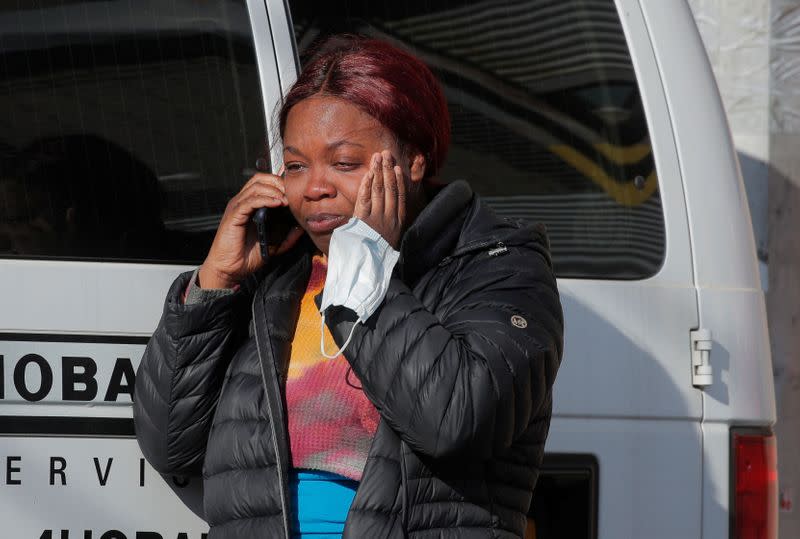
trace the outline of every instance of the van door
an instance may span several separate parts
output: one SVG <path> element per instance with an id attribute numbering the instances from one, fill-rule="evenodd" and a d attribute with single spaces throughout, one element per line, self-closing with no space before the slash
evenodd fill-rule
<path id="1" fill-rule="evenodd" d="M 283 85 L 294 80 L 296 65 L 285 44 L 293 34 L 300 64 L 323 37 L 343 31 L 386 39 L 409 48 L 428 63 L 443 83 L 453 123 L 452 147 L 442 176 L 444 180 L 466 179 L 501 215 L 544 222 L 548 227 L 566 318 L 565 355 L 555 388 L 555 413 L 547 446 L 549 454 L 532 509 L 539 537 L 665 538 L 700 536 L 702 463 L 700 392 L 692 387 L 689 349 L 690 331 L 698 323 L 685 202 L 675 145 L 662 85 L 639 4 L 633 0 L 568 0 L 402 1 L 383 3 L 342 0 L 320 3 L 307 0 L 288 0 L 289 16 L 284 13 L 284 1 L 267 0 Z"/>
<path id="2" fill-rule="evenodd" d="M 130 408 L 135 372 L 147 341 L 157 323 L 168 286 L 179 273 L 196 267 L 203 259 L 228 200 L 252 174 L 258 157 L 268 157 L 263 95 L 277 95 L 274 55 L 256 52 L 252 21 L 267 19 L 263 2 L 132 1 L 88 2 L 0 3 L 0 352 L 0 536 L 18 538 L 199 539 L 205 535 L 199 478 L 161 477 L 145 463 L 135 441 Z M 266 24 L 260 25 L 258 40 L 271 42 Z"/>

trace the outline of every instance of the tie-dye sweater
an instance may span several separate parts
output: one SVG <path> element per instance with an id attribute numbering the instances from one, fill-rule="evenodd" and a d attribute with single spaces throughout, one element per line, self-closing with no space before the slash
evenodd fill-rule
<path id="1" fill-rule="evenodd" d="M 310 280 L 302 300 L 299 319 L 292 346 L 286 390 L 287 410 L 292 466 L 297 469 L 317 470 L 334 473 L 360 482 L 370 445 L 378 424 L 379 414 L 360 388 L 360 383 L 343 355 L 329 361 L 320 352 L 321 317 L 313 299 L 323 289 L 327 270 L 326 259 L 321 254 L 313 257 L 313 267 Z M 326 352 L 330 354 L 338 348 L 326 326 L 324 338 Z"/>

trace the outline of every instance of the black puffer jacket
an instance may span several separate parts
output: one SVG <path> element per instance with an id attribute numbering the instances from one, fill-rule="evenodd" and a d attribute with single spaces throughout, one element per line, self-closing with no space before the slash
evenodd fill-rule
<path id="1" fill-rule="evenodd" d="M 496 218 L 462 181 L 445 187 L 430 203 L 404 236 L 400 260 L 385 300 L 365 325 L 358 325 L 346 356 L 381 418 L 344 532 L 346 538 L 521 538 L 551 418 L 551 390 L 560 361 L 562 346 L 562 313 L 543 230 L 515 225 Z M 234 294 L 201 304 L 183 305 L 180 298 L 190 275 L 177 278 L 168 295 L 162 319 L 147 348 L 137 376 L 134 411 L 139 443 L 150 464 L 163 473 L 204 474 L 206 517 L 211 526 L 209 539 L 287 537 L 290 510 L 287 483 L 289 448 L 283 394 L 291 343 L 311 265 L 309 250 L 297 248 Z M 355 315 L 346 308 L 328 311 L 327 322 L 339 346 L 350 332 Z"/>

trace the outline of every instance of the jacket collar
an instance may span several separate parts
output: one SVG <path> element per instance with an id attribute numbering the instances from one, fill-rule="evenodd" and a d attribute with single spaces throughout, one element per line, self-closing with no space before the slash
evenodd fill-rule
<path id="1" fill-rule="evenodd" d="M 413 283 L 431 268 L 453 252 L 458 244 L 468 211 L 474 200 L 474 194 L 468 183 L 462 180 L 458 180 L 443 187 L 424 208 L 405 233 L 401 242 L 399 268 L 401 278 L 408 283 Z"/>
<path id="2" fill-rule="evenodd" d="M 401 279 L 412 287 L 419 278 L 436 265 L 449 258 L 480 249 L 491 250 L 501 246 L 511 246 L 526 245 L 539 251 L 550 262 L 549 247 L 544 226 L 540 224 L 535 225 L 500 218 L 474 193 L 467 182 L 460 180 L 449 184 L 438 192 L 408 229 L 401 243 L 399 269 Z"/>

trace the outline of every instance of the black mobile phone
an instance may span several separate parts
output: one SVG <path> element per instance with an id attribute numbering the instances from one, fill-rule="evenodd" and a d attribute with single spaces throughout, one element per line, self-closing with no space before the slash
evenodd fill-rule
<path id="1" fill-rule="evenodd" d="M 261 257 L 264 262 L 267 262 L 269 255 L 268 248 L 267 225 L 267 207 L 263 207 L 256 210 L 251 220 L 256 224 L 257 236 Z"/>
<path id="2" fill-rule="evenodd" d="M 259 243 L 260 253 L 263 261 L 267 262 L 269 255 L 268 248 L 267 225 L 267 213 L 268 207 L 258 208 L 252 217 L 252 221 L 256 225 L 257 237 Z M 258 172 L 269 172 L 269 163 L 267 159 L 261 157 L 256 160 L 255 167 Z"/>
<path id="3" fill-rule="evenodd" d="M 279 245 L 285 239 L 287 234 L 296 223 L 288 207 L 268 208 L 264 207 L 256 210 L 251 219 L 256 227 L 257 237 L 259 244 L 259 248 L 262 259 L 267 262 L 269 255 L 269 245 Z M 256 169 L 260 172 L 269 172 L 269 161 L 263 157 L 256 160 Z"/>
<path id="4" fill-rule="evenodd" d="M 275 208 L 260 208 L 256 210 L 251 218 L 256 227 L 257 237 L 262 258 L 266 262 L 269 257 L 269 245 L 277 246 L 281 244 L 296 223 L 288 207 L 283 206 Z"/>

